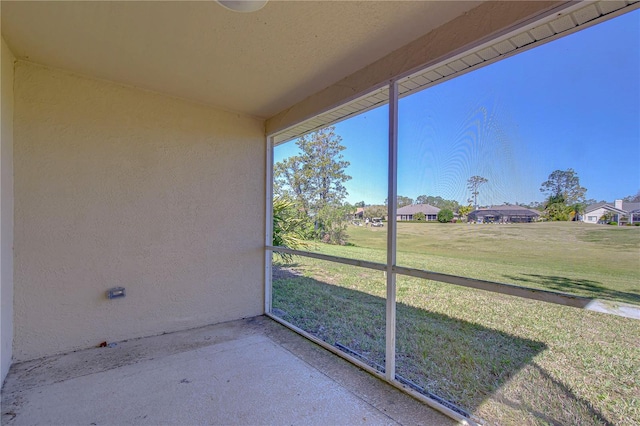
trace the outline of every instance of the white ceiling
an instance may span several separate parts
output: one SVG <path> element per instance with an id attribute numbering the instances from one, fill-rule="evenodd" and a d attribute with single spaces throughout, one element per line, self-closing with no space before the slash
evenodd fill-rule
<path id="1" fill-rule="evenodd" d="M 382 57 L 435 28 L 477 6 L 480 2 L 443 1 L 270 1 L 261 11 L 245 14 L 228 11 L 213 1 L 133 2 L 35 2 L 2 0 L 1 5 L 2 35 L 16 57 L 82 74 L 152 90 L 263 118 L 268 118 Z"/>

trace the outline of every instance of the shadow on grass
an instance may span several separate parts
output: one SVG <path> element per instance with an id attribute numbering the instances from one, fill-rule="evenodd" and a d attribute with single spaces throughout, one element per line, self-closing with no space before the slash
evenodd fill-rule
<path id="1" fill-rule="evenodd" d="M 554 290 L 578 295 L 596 299 L 604 299 L 635 304 L 640 306 L 640 293 L 618 291 L 605 287 L 599 282 L 586 279 L 578 279 L 559 276 L 534 274 L 523 274 L 520 276 L 504 275 L 504 277 L 515 282 L 530 284 L 537 284 L 542 286 L 546 289 Z"/>
<path id="2" fill-rule="evenodd" d="M 484 413 L 488 420 L 509 423 L 524 416 L 553 424 L 571 424 L 577 419 L 588 419 L 584 424 L 609 423 L 600 413 L 565 386 L 535 366 L 534 357 L 547 349 L 545 343 L 515 336 L 479 325 L 397 302 L 396 373 L 432 394 L 444 399 L 465 410 L 483 417 L 484 409 L 478 410 L 488 399 L 493 398 L 494 408 Z M 345 347 L 364 358 L 371 364 L 384 365 L 385 351 L 385 299 L 373 295 L 304 276 L 294 268 L 274 268 L 272 313 L 330 344 Z M 516 411 L 515 415 L 494 415 L 496 410 Z M 554 410 L 555 401 L 562 401 L 562 407 Z"/>
<path id="3" fill-rule="evenodd" d="M 517 337 L 473 323 L 452 318 L 445 315 L 397 303 L 397 374 L 425 389 L 467 410 L 474 410 L 487 396 L 491 394 L 546 347 L 543 343 Z M 385 299 L 311 278 L 302 276 L 294 268 L 274 269 L 273 292 L 273 313 L 330 344 L 345 346 L 374 364 L 385 365 Z"/>

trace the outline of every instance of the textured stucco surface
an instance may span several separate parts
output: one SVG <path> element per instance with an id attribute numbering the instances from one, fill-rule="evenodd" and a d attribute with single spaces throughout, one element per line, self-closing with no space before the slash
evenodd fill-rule
<path id="1" fill-rule="evenodd" d="M 1 124 L 0 161 L 0 304 L 0 323 L 0 384 L 2 383 L 11 365 L 13 333 L 13 182 L 13 93 L 14 57 L 2 38 L 1 45 L 1 104 L 0 108 Z"/>
<path id="2" fill-rule="evenodd" d="M 227 10 L 214 1 L 1 1 L 2 29 L 5 39 L 18 58 L 104 79 L 160 92 L 266 118 L 347 76 L 477 5 L 477 1 L 269 1 L 261 11 L 243 14 Z"/>
<path id="3" fill-rule="evenodd" d="M 261 314 L 263 310 L 264 169 L 265 165 L 264 122 L 161 95 L 19 61 L 15 69 L 14 161 L 15 179 L 15 323 L 14 358 L 20 361 L 92 346 L 99 343 L 155 334 Z M 127 293 L 124 299 L 106 300 L 105 291 L 113 286 L 125 286 Z"/>

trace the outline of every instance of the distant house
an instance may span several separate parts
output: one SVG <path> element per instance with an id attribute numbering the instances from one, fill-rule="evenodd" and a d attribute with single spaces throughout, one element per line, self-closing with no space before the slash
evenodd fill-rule
<path id="1" fill-rule="evenodd" d="M 468 221 L 475 221 L 485 223 L 524 223 L 536 221 L 540 214 L 540 213 L 531 209 L 516 205 L 502 205 L 500 206 L 492 206 L 488 208 L 483 208 L 473 211 L 467 215 Z"/>
<path id="2" fill-rule="evenodd" d="M 354 212 L 354 219 L 363 219 L 365 210 L 363 207 L 359 207 L 356 210 L 355 214 Z"/>
<path id="3" fill-rule="evenodd" d="M 397 217 L 396 215 L 398 221 L 406 221 L 413 220 L 415 214 L 420 212 L 425 214 L 425 221 L 436 221 L 438 213 L 440 210 L 439 208 L 432 206 L 428 204 L 414 204 L 412 205 L 405 206 L 397 209 Z"/>
<path id="4" fill-rule="evenodd" d="M 591 223 L 595 224 L 600 223 L 602 217 L 608 213 L 612 215 L 612 220 L 619 224 L 630 223 L 640 223 L 640 203 L 625 202 L 622 200 L 616 200 L 612 203 L 603 202 L 590 205 L 586 208 L 582 220 L 586 223 Z"/>

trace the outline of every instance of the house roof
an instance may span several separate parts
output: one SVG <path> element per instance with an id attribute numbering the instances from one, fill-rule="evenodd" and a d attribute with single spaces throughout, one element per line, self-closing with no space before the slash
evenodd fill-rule
<path id="1" fill-rule="evenodd" d="M 538 216 L 541 214 L 539 212 L 522 206 L 514 205 L 502 205 L 498 206 L 492 206 L 488 208 L 484 208 L 473 211 L 468 216 L 484 216 L 491 215 L 512 216 L 516 215 L 533 216 Z"/>
<path id="2" fill-rule="evenodd" d="M 605 206 L 609 203 L 602 202 L 598 202 L 600 203 L 595 203 L 587 206 L 585 209 L 585 213 L 587 213 L 598 209 L 603 207 L 604 206 Z"/>
<path id="3" fill-rule="evenodd" d="M 432 206 L 428 204 L 415 204 L 406 206 L 397 209 L 397 215 L 412 215 L 421 212 L 427 215 L 437 215 L 440 210 L 439 208 Z"/>
<path id="4" fill-rule="evenodd" d="M 251 13 L 231 12 L 213 1 L 137 1 L 81 2 L 51 1 L 45 2 L 1 1 L 2 35 L 16 57 L 81 74 L 151 90 L 262 118 L 268 118 L 351 74 L 481 4 L 477 1 L 445 2 L 411 1 L 396 2 L 378 1 L 271 1 L 261 10 Z"/>
<path id="5" fill-rule="evenodd" d="M 638 210 L 640 210 L 640 202 L 636 203 L 627 202 L 623 202 L 622 205 L 623 210 L 624 210 L 627 212 L 634 212 Z"/>
<path id="6" fill-rule="evenodd" d="M 589 205 L 585 209 L 585 214 L 592 212 L 601 208 L 623 214 L 636 211 L 640 209 L 640 203 L 622 202 L 622 209 L 615 208 L 615 202 L 600 202 Z"/>

